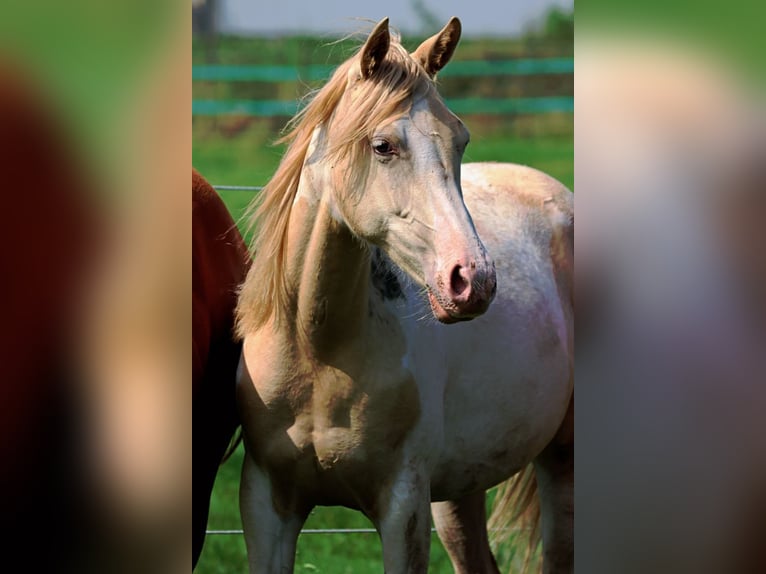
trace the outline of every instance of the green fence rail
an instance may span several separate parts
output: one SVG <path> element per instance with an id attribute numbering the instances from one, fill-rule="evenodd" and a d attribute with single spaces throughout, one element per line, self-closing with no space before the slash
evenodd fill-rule
<path id="1" fill-rule="evenodd" d="M 264 66 L 198 65 L 192 67 L 192 79 L 199 81 L 242 82 L 263 82 L 314 81 L 328 78 L 334 70 L 336 66 L 328 65 L 286 66 Z M 572 58 L 547 58 L 545 59 L 529 59 L 486 61 L 461 61 L 453 62 L 439 75 L 443 77 L 469 77 L 503 75 L 570 74 L 574 72 L 574 62 Z"/>
<path id="2" fill-rule="evenodd" d="M 572 112 L 574 108 L 574 97 L 536 97 L 534 98 L 519 98 L 501 99 L 481 98 L 447 99 L 446 102 L 452 111 L 458 114 L 485 114 L 490 115 L 547 113 L 552 112 Z M 299 110 L 299 104 L 294 101 L 260 100 L 193 100 L 192 105 L 192 115 L 199 116 L 239 115 L 264 117 L 283 116 L 292 116 Z"/>
<path id="3" fill-rule="evenodd" d="M 336 67 L 331 65 L 310 65 L 301 67 L 287 66 L 252 66 L 198 65 L 192 67 L 192 79 L 196 81 L 221 82 L 271 82 L 314 81 L 328 78 Z M 547 58 L 488 61 L 455 61 L 442 73 L 441 77 L 477 77 L 519 75 L 572 74 L 574 70 L 573 58 Z M 490 115 L 547 113 L 554 112 L 572 112 L 574 108 L 573 97 L 568 96 L 554 97 L 508 98 L 501 99 L 479 98 L 448 99 L 447 103 L 454 112 L 460 114 L 486 114 Z M 242 115 L 262 117 L 292 116 L 299 110 L 299 103 L 295 101 L 267 100 L 192 100 L 192 112 L 194 116 Z"/>

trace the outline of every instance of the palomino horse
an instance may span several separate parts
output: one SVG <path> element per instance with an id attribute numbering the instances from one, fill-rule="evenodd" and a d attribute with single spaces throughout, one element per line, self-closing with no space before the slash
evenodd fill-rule
<path id="1" fill-rule="evenodd" d="M 240 497 L 250 568 L 253 573 L 292 573 L 296 541 L 304 520 L 314 505 L 342 505 L 362 510 L 380 532 L 386 573 L 424 573 L 428 568 L 431 501 L 437 529 L 458 572 L 499 572 L 488 545 L 485 521 L 485 491 L 533 464 L 541 505 L 543 552 L 546 572 L 571 572 L 573 559 L 573 202 L 571 193 L 553 179 L 528 167 L 500 164 L 460 165 L 470 135 L 459 119 L 449 111 L 436 92 L 434 78 L 451 57 L 459 39 L 461 23 L 455 18 L 410 55 L 389 32 L 387 18 L 377 25 L 360 51 L 341 66 L 293 122 L 289 149 L 255 209 L 254 263 L 240 293 L 237 328 L 244 341 L 237 394 L 246 449 Z"/>
<path id="2" fill-rule="evenodd" d="M 192 170 L 193 221 L 193 477 L 193 566 L 197 561 L 204 541 L 211 493 L 218 467 L 235 430 L 239 423 L 235 403 L 235 376 L 242 345 L 233 340 L 234 312 L 237 288 L 244 279 L 249 263 L 248 252 L 232 218 L 217 193 L 200 174 Z"/>

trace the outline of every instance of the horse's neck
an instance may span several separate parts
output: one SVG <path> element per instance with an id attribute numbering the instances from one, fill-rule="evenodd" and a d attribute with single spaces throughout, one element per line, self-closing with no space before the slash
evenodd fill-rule
<path id="1" fill-rule="evenodd" d="M 303 342 L 312 346 L 311 352 L 321 355 L 332 353 L 358 338 L 366 321 L 369 295 L 370 260 L 369 252 L 344 224 L 340 223 L 332 216 L 329 198 L 315 190 L 309 190 L 298 194 L 292 212 L 289 225 L 288 279 L 296 296 L 296 325 L 306 336 Z"/>

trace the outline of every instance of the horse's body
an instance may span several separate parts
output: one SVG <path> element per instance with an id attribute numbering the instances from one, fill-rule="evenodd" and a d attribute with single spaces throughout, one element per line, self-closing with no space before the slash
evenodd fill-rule
<path id="1" fill-rule="evenodd" d="M 193 514 L 193 565 L 196 565 L 204 541 L 211 493 L 219 464 L 238 424 L 235 402 L 235 376 L 242 345 L 234 341 L 233 330 L 237 288 L 244 279 L 249 261 L 247 250 L 235 224 L 217 193 L 200 174 L 193 170 L 192 177 L 193 221 L 193 402 Z"/>
<path id="2" fill-rule="evenodd" d="M 340 181 L 366 182 L 365 195 L 393 191 L 373 200 L 366 195 L 350 198 L 337 193 L 343 163 L 322 161 L 332 148 L 333 126 L 319 123 L 306 133 L 306 147 L 289 206 L 281 198 L 286 217 L 279 252 L 263 240 L 256 244 L 256 259 L 239 302 L 239 328 L 245 339 L 238 391 L 247 454 L 243 469 L 242 512 L 252 572 L 292 572 L 296 535 L 314 505 L 343 505 L 364 511 L 381 533 L 386 572 L 425 572 L 428 560 L 431 500 L 437 528 L 458 572 L 497 572 L 485 535 L 484 491 L 534 462 L 542 501 L 544 551 L 548 571 L 571 571 L 572 550 L 573 208 L 571 193 L 553 179 L 530 168 L 506 164 L 468 164 L 459 178 L 465 129 L 431 90 L 423 95 L 416 85 L 406 116 L 374 126 L 372 166 L 358 181 L 344 173 Z M 455 19 L 412 56 L 431 77 L 449 59 L 460 31 Z M 361 52 L 362 81 L 372 80 L 389 47 L 387 25 L 380 24 Z M 284 281 L 284 303 L 264 313 L 257 303 L 269 283 L 269 264 L 279 259 Z M 259 225 L 272 231 L 275 222 L 267 188 Z M 424 145 L 444 145 L 428 168 L 429 150 L 417 150 L 421 137 Z M 406 196 L 406 186 L 422 184 L 422 194 Z M 390 201 L 395 216 L 379 212 Z M 279 288 L 268 296 L 279 299 Z M 446 185 L 446 200 L 438 191 Z"/>

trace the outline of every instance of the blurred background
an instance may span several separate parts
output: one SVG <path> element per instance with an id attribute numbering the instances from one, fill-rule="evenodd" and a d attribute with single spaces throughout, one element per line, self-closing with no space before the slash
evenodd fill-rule
<path id="1" fill-rule="evenodd" d="M 764 105 L 764 4 L 750 1 L 611 2 L 594 0 L 577 8 L 576 155 L 578 228 L 576 242 L 578 306 L 576 412 L 577 457 L 575 479 L 575 568 L 578 573 L 636 573 L 753 574 L 766 572 L 766 454 L 764 412 L 766 405 L 766 228 L 762 222 L 766 209 L 766 109 Z"/>
<path id="2" fill-rule="evenodd" d="M 225 189 L 229 186 L 259 187 L 268 182 L 285 149 L 273 144 L 290 117 L 299 109 L 301 99 L 328 79 L 333 69 L 357 49 L 374 23 L 388 15 L 392 28 L 401 32 L 403 44 L 412 51 L 426 38 L 439 31 L 453 14 L 462 20 L 463 36 L 454 57 L 438 78 L 440 92 L 451 109 L 462 118 L 471 132 L 471 142 L 463 161 L 504 161 L 529 165 L 549 173 L 573 190 L 573 80 L 574 17 L 572 0 L 530 0 L 508 4 L 494 0 L 476 0 L 469 5 L 452 0 L 400 0 L 362 8 L 353 0 L 324 3 L 282 2 L 268 5 L 242 0 L 197 0 L 193 1 L 192 86 L 193 166 L 216 186 L 243 233 L 242 212 L 256 191 Z M 299 540 L 296 573 L 366 574 L 382 572 L 381 550 L 377 534 L 303 534 Z M 209 530 L 240 530 L 238 494 L 241 449 L 220 469 L 211 504 Z M 245 543 L 241 533 L 208 535 L 196 572 L 206 574 L 246 571 Z M 371 524 L 361 514 L 338 508 L 317 508 L 304 527 L 308 529 L 371 528 Z M 431 573 L 453 571 L 435 533 L 432 538 Z M 515 559 L 513 544 L 501 549 L 501 559 L 508 565 Z"/>

